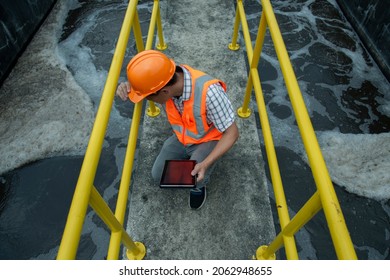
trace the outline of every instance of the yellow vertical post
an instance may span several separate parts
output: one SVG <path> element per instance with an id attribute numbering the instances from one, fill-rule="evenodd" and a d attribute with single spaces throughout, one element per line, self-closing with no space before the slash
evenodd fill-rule
<path id="1" fill-rule="evenodd" d="M 266 26 L 266 21 L 264 13 L 262 13 L 261 19 L 259 25 L 258 31 L 255 44 L 255 48 L 253 52 L 253 56 L 250 63 L 250 69 L 255 68 L 257 68 L 261 53 L 265 35 L 267 24 Z M 250 99 L 253 86 L 252 71 L 250 71 L 249 74 L 247 85 L 245 93 L 243 105 L 237 111 L 238 115 L 242 118 L 246 118 L 250 116 L 251 115 L 251 111 L 249 108 Z"/>
<path id="2" fill-rule="evenodd" d="M 142 35 L 141 27 L 139 19 L 138 11 L 136 9 L 133 22 L 134 38 L 136 43 L 137 51 L 140 52 L 144 50 L 145 49 L 144 46 Z"/>
<path id="3" fill-rule="evenodd" d="M 150 23 L 147 38 L 146 46 L 145 50 L 150 50 L 152 47 L 157 19 L 157 15 L 159 14 L 159 1 L 155 0 L 153 6 Z M 146 112 L 148 116 L 153 117 L 157 117 L 160 113 L 160 109 L 151 101 L 148 102 L 149 106 Z"/>
<path id="4" fill-rule="evenodd" d="M 235 19 L 233 32 L 232 41 L 228 46 L 229 49 L 234 51 L 239 49 L 240 47 L 238 43 L 237 44 L 238 36 L 239 26 L 240 22 L 239 7 L 238 5 L 236 8 L 236 10 Z"/>
<path id="5" fill-rule="evenodd" d="M 253 50 L 252 43 L 246 17 L 244 8 L 243 4 L 241 0 L 238 0 L 237 3 L 238 11 L 240 15 L 242 30 L 243 35 L 245 44 L 246 46 L 247 55 L 249 66 L 251 63 L 253 54 Z"/>
<path id="6" fill-rule="evenodd" d="M 164 40 L 162 24 L 161 21 L 160 8 L 158 5 L 157 20 L 157 30 L 159 41 L 156 47 L 160 50 L 165 50 L 167 47 L 167 45 Z"/>
<path id="7" fill-rule="evenodd" d="M 153 117 L 155 117 L 159 115 L 160 113 L 160 109 L 157 107 L 153 101 L 148 101 L 149 107 L 147 108 L 147 112 L 146 112 L 148 116 Z"/>
<path id="8" fill-rule="evenodd" d="M 157 19 L 158 12 L 159 8 L 159 1 L 157 0 L 155 0 L 153 5 L 150 22 L 147 36 L 146 47 L 145 49 L 148 50 L 152 49 L 152 46 L 155 34 L 155 30 Z"/>
<path id="9" fill-rule="evenodd" d="M 253 85 L 251 71 L 249 71 L 249 74 L 247 83 L 244 97 L 243 106 L 238 108 L 237 111 L 238 116 L 242 118 L 246 118 L 250 117 L 251 113 L 251 111 L 249 107 Z"/>
<path id="10" fill-rule="evenodd" d="M 263 45 L 267 26 L 266 17 L 265 13 L 263 11 L 262 13 L 258 29 L 258 31 L 255 43 L 255 47 L 253 53 L 252 62 L 251 60 L 250 68 L 257 68 L 262 50 Z"/>

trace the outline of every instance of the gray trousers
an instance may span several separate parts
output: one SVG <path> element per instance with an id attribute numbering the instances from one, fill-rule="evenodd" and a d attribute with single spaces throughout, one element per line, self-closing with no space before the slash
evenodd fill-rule
<path id="1" fill-rule="evenodd" d="M 159 183 L 161 178 L 165 162 L 165 160 L 184 159 L 188 159 L 195 160 L 199 163 L 203 161 L 211 152 L 219 141 L 212 141 L 199 144 L 194 144 L 186 146 L 179 142 L 175 134 L 174 134 L 165 141 L 161 150 L 154 163 L 152 170 L 152 175 L 154 180 Z M 215 163 L 210 166 L 206 172 L 204 179 L 197 184 L 197 188 L 201 188 L 207 184 L 209 180 L 211 174 L 215 166 Z"/>

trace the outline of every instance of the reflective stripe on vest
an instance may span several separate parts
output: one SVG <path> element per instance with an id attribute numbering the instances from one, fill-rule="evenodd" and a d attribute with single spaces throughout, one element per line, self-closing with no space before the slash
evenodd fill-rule
<path id="1" fill-rule="evenodd" d="M 204 84 L 208 81 L 213 80 L 213 78 L 208 75 L 205 75 L 198 78 L 195 83 L 194 94 L 194 105 L 199 103 L 199 106 L 193 106 L 193 116 L 194 114 L 198 134 L 195 134 L 190 131 L 187 130 L 187 135 L 191 137 L 191 138 L 200 139 L 206 134 L 206 132 L 201 115 L 202 95 Z"/>
<path id="2" fill-rule="evenodd" d="M 221 81 L 213 78 L 208 75 L 197 70 L 195 70 L 185 65 L 182 65 L 190 72 L 193 83 L 190 100 L 184 101 L 184 108 L 183 113 L 181 116 L 172 100 L 167 101 L 166 108 L 169 121 L 180 142 L 184 144 L 195 144 L 214 140 L 218 140 L 222 137 L 222 133 L 220 132 L 212 125 L 211 126 L 207 124 L 206 106 L 206 102 L 205 100 L 208 87 L 210 84 L 219 83 L 226 89 L 225 84 Z M 191 108 L 190 106 L 191 102 L 193 102 Z"/>

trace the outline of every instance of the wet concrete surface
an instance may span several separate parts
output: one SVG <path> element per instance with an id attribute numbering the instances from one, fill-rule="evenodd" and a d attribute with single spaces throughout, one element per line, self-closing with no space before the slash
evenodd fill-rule
<path id="1" fill-rule="evenodd" d="M 146 259 L 211 259 L 226 260 L 237 259 L 247 260 L 252 258 L 260 244 L 269 244 L 275 235 L 263 163 L 254 115 L 246 119 L 237 118 L 236 123 L 241 135 L 234 145 L 216 164 L 215 169 L 207 186 L 207 197 L 205 205 L 198 211 L 194 211 L 189 208 L 189 190 L 159 189 L 150 177 L 150 170 L 163 142 L 172 133 L 164 112 L 158 118 L 145 118 L 139 146 L 139 161 L 132 186 L 127 228 L 130 235 L 137 240 L 142 240 L 147 246 Z M 227 48 L 231 35 L 231 26 L 234 15 L 234 4 L 217 0 L 201 1 L 185 0 L 181 1 L 167 1 L 161 13 L 164 20 L 166 33 L 165 39 L 169 47 L 164 53 L 175 59 L 176 63 L 185 63 L 227 82 L 227 94 L 234 108 L 238 108 L 242 101 L 242 93 L 245 89 L 246 68 L 242 50 L 233 52 Z M 197 14 L 196 20 L 187 20 Z"/>

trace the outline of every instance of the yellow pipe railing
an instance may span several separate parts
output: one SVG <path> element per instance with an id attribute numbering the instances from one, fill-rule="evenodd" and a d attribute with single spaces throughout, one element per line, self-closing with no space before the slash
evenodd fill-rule
<path id="1" fill-rule="evenodd" d="M 58 253 L 56 259 L 75 259 L 88 206 L 90 205 L 112 232 L 109 245 L 107 259 L 118 259 L 121 241 L 127 249 L 127 258 L 132 259 L 143 259 L 146 253 L 145 247 L 142 243 L 133 241 L 123 227 L 131 178 L 131 172 L 133 165 L 140 121 L 142 113 L 142 102 L 136 104 L 134 109 L 133 116 L 119 190 L 115 213 L 114 215 L 107 204 L 93 185 L 107 127 L 114 97 L 127 44 L 132 27 L 138 51 L 144 50 L 140 24 L 137 9 L 138 0 L 130 0 L 127 9 L 111 64 L 94 124 L 74 194 Z M 162 34 L 162 28 L 159 7 L 159 1 L 155 0 L 153 6 L 153 14 L 150 21 L 151 26 L 148 33 L 146 49 L 151 49 L 154 35 L 154 25 L 158 28 L 159 48 L 166 48 Z"/>
<path id="2" fill-rule="evenodd" d="M 150 24 L 149 27 L 147 40 L 146 45 L 146 49 L 151 49 L 152 44 L 154 37 L 155 24 Z M 152 117 L 158 116 L 160 113 L 160 112 L 159 108 L 155 106 L 154 102 L 150 101 L 149 102 L 149 106 L 147 110 L 147 114 Z M 154 5 L 152 11 L 151 18 L 151 22 L 156 20 L 158 15 L 159 15 L 159 7 L 158 5 Z M 159 2 L 155 0 L 154 3 Z M 149 36 L 149 34 L 152 34 L 152 36 Z M 157 33 L 160 34 L 160 32 Z"/>
<path id="3" fill-rule="evenodd" d="M 256 100 L 259 111 L 260 120 L 262 128 L 266 151 L 269 164 L 272 184 L 275 190 L 275 198 L 277 206 L 277 210 L 280 221 L 281 229 L 289 223 L 290 219 L 287 205 L 285 197 L 275 149 L 273 143 L 273 139 L 267 113 L 258 72 L 257 65 L 260 58 L 261 51 L 265 35 L 266 27 L 265 17 L 261 17 L 254 52 L 252 48 L 252 42 L 251 40 L 243 6 L 242 1 L 237 1 L 237 8 L 234 32 L 238 32 L 238 24 L 242 21 L 242 29 L 250 67 L 250 72 L 246 89 L 243 106 L 238 109 L 238 115 L 244 118 L 249 117 L 251 113 L 249 106 L 252 88 L 255 89 Z M 286 250 L 287 259 L 298 259 L 297 251 L 295 241 L 293 236 L 284 235 L 283 240 Z M 233 35 L 233 40 L 229 47 L 231 50 L 238 49 L 237 44 L 238 35 Z M 270 258 L 276 258 L 273 254 Z"/>
<path id="4" fill-rule="evenodd" d="M 132 120 L 132 122 L 128 144 L 125 157 L 123 171 L 118 196 L 117 205 L 116 209 L 118 210 L 115 214 L 122 223 L 124 219 L 128 194 L 128 189 L 131 179 L 131 174 L 128 170 L 133 170 L 133 164 L 135 155 L 136 143 L 137 142 L 139 125 L 142 113 L 143 102 L 135 104 Z M 147 50 L 152 48 L 153 41 L 156 22 L 161 28 L 161 19 L 159 16 L 159 1 L 155 0 L 154 2 L 147 38 L 145 49 L 141 39 L 137 46 L 138 51 Z M 107 259 L 118 259 L 120 243 L 120 232 L 112 233 Z M 159 108 L 155 106 L 153 102 L 149 102 L 150 107 L 146 110 L 149 116 L 156 116 L 160 114 Z M 163 38 L 161 29 L 158 30 L 159 36 L 159 45 L 163 45 L 166 48 Z M 142 38 L 140 26 L 137 12 L 137 31 L 141 35 L 137 38 Z"/>
<path id="5" fill-rule="evenodd" d="M 232 40 L 229 48 L 236 51 L 239 47 L 237 43 L 239 26 L 241 22 L 250 68 L 243 106 L 237 110 L 241 117 L 249 117 L 251 113 L 249 107 L 251 93 L 253 88 L 255 93 L 270 170 L 281 227 L 281 231 L 270 245 L 259 247 L 256 253 L 257 259 L 274 259 L 276 251 L 284 244 L 288 259 L 299 259 L 293 235 L 323 208 L 337 255 L 341 259 L 356 259 L 356 255 L 331 181 L 324 161 L 293 70 L 269 0 L 262 0 L 263 11 L 260 22 L 254 50 L 253 49 L 242 1 L 238 0 Z M 156 25 L 159 42 L 156 47 L 162 50 L 166 48 L 163 36 L 159 6 L 159 0 L 154 1 L 145 49 L 143 42 L 137 9 L 138 0 L 131 0 L 128 6 L 99 107 L 75 191 L 58 254 L 56 259 L 71 259 L 75 258 L 88 205 L 90 205 L 111 231 L 111 236 L 108 250 L 107 259 L 118 259 L 121 241 L 127 249 L 127 258 L 132 259 L 143 259 L 146 253 L 145 247 L 142 243 L 133 241 L 123 227 L 131 178 L 131 172 L 133 165 L 140 121 L 142 113 L 142 102 L 135 105 L 118 195 L 115 214 L 113 214 L 107 204 L 93 185 L 116 88 L 126 47 L 132 27 L 138 51 L 152 48 Z M 263 44 L 267 25 L 270 30 L 290 98 L 317 187 L 317 191 L 294 217 L 291 221 L 289 216 L 274 145 L 257 68 Z M 147 115 L 154 116 L 159 115 L 159 109 L 150 101 Z"/>
<path id="6" fill-rule="evenodd" d="M 236 20 L 234 24 L 232 42 L 228 47 L 233 50 L 237 50 L 238 26 L 240 22 L 246 46 L 250 68 L 247 86 L 243 105 L 237 112 L 242 117 L 249 117 L 250 111 L 248 107 L 250 100 L 250 95 L 253 87 L 255 93 L 269 165 L 281 227 L 281 232 L 269 246 L 260 246 L 256 253 L 257 259 L 274 259 L 276 251 L 284 244 L 287 259 L 297 259 L 298 256 L 293 235 L 302 227 L 320 210 L 323 209 L 338 259 L 357 259 L 355 251 L 336 195 L 312 125 L 305 105 L 282 37 L 271 5 L 269 0 L 260 0 L 263 9 L 257 35 L 254 52 L 253 52 L 242 0 L 237 0 Z M 270 32 L 281 68 L 297 122 L 315 182 L 318 190 L 290 222 L 288 211 L 274 147 L 259 76 L 257 69 L 267 25 Z"/>

